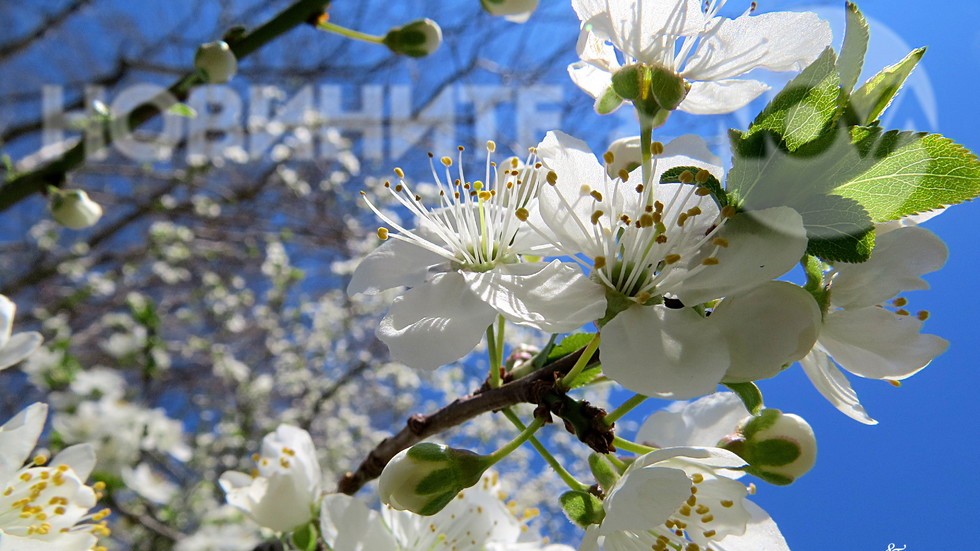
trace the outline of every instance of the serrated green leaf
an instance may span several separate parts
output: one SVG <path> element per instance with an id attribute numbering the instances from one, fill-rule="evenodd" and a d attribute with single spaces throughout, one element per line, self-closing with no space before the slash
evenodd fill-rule
<path id="1" fill-rule="evenodd" d="M 172 105 L 167 109 L 168 113 L 188 118 L 193 118 L 197 117 L 197 112 L 192 108 L 188 105 L 183 103 L 176 103 Z"/>
<path id="2" fill-rule="evenodd" d="M 840 77 L 838 72 L 836 55 L 831 48 L 827 48 L 816 60 L 791 81 L 773 99 L 751 125 L 745 137 L 750 137 L 759 132 L 768 131 L 779 137 L 781 142 L 791 151 L 817 138 L 839 118 L 842 93 Z"/>
<path id="3" fill-rule="evenodd" d="M 569 385 L 569 389 L 577 388 L 588 385 L 596 379 L 602 372 L 601 365 L 597 365 L 592 367 L 585 369 L 577 376 L 572 381 Z"/>
<path id="4" fill-rule="evenodd" d="M 546 363 L 551 363 L 561 358 L 584 348 L 595 337 L 595 333 L 576 333 L 565 336 L 560 343 L 554 346 L 548 354 Z"/>
<path id="5" fill-rule="evenodd" d="M 940 135 L 908 132 L 888 132 L 875 142 L 872 155 L 877 161 L 871 168 L 835 189 L 833 193 L 855 200 L 861 204 L 874 222 L 882 222 L 955 204 L 980 196 L 980 162 L 975 155 L 960 145 Z"/>
<path id="6" fill-rule="evenodd" d="M 585 528 L 593 524 L 600 524 L 605 516 L 601 501 L 595 496 L 589 493 L 582 491 L 570 491 L 561 495 L 559 500 L 566 515 L 571 521 L 581 528 Z"/>
<path id="7" fill-rule="evenodd" d="M 807 253 L 830 262 L 842 262 L 855 263 L 867 261 L 874 247 L 874 227 L 870 217 L 857 201 L 835 195 L 813 196 L 806 204 L 796 208 L 802 216 L 809 239 Z"/>
<path id="8" fill-rule="evenodd" d="M 709 173 L 707 181 L 703 184 L 699 183 L 699 186 L 707 188 L 718 206 L 723 207 L 729 205 L 729 201 L 728 196 L 721 183 L 715 176 Z M 681 183 L 680 177 L 685 171 L 694 174 L 698 174 L 701 169 L 691 166 L 681 166 L 672 168 L 661 174 L 660 183 Z"/>
<path id="9" fill-rule="evenodd" d="M 855 3 L 846 2 L 846 30 L 843 45 L 838 61 L 838 70 L 840 75 L 842 88 L 849 93 L 855 86 L 860 76 L 862 70 L 870 36 L 869 24 Z"/>
<path id="10" fill-rule="evenodd" d="M 733 391 L 741 400 L 749 412 L 754 415 L 759 413 L 763 406 L 763 397 L 760 389 L 753 382 L 746 382 L 742 383 L 723 383 L 723 385 Z"/>
<path id="11" fill-rule="evenodd" d="M 926 51 L 926 48 L 920 48 L 913 51 L 897 64 L 887 67 L 870 79 L 850 96 L 850 101 L 847 111 L 849 120 L 861 125 L 868 125 L 877 120 L 890 104 Z"/>

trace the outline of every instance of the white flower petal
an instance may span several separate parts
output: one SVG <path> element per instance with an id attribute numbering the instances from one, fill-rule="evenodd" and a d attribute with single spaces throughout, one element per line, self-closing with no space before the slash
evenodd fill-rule
<path id="1" fill-rule="evenodd" d="M 56 467 L 60 465 L 67 465 L 73 470 L 80 480 L 84 481 L 89 477 L 96 464 L 96 456 L 94 447 L 88 443 L 82 443 L 65 448 L 52 459 L 50 465 L 52 467 Z"/>
<path id="2" fill-rule="evenodd" d="M 740 109 L 770 89 L 768 85 L 756 80 L 730 79 L 716 81 L 694 81 L 689 92 L 677 109 L 688 113 L 704 115 L 729 113 Z"/>
<path id="3" fill-rule="evenodd" d="M 7 480 L 11 474 L 19 470 L 29 457 L 37 442 L 43 430 L 48 410 L 47 404 L 36 402 L 24 408 L 0 427 L 0 480 Z"/>
<path id="4" fill-rule="evenodd" d="M 5 296 L 0 293 L 0 350 L 5 347 L 12 331 L 12 327 L 16 311 L 16 305 Z"/>
<path id="5" fill-rule="evenodd" d="M 794 210 L 786 206 L 742 213 L 727 221 L 718 235 L 727 240 L 728 245 L 689 260 L 688 270 L 678 269 L 671 273 L 660 287 L 673 293 L 686 305 L 693 305 L 750 289 L 783 274 L 795 265 L 806 250 L 807 240 L 801 216 Z M 718 266 L 700 266 L 702 259 L 710 255 L 718 259 Z"/>
<path id="6" fill-rule="evenodd" d="M 731 365 L 722 380 L 734 383 L 754 381 L 772 377 L 782 371 L 783 367 L 804 357 L 812 348 L 820 334 L 822 319 L 820 308 L 810 294 L 799 286 L 787 282 L 772 281 L 763 284 L 748 292 L 727 297 L 713 311 L 709 319 L 721 332 L 729 346 L 731 357 Z"/>
<path id="7" fill-rule="evenodd" d="M 660 306 L 634 306 L 619 314 L 603 327 L 600 351 L 604 373 L 628 389 L 645 395 L 677 399 L 686 399 L 713 392 L 730 363 L 726 346 L 718 346 L 723 338 L 709 322 L 690 309 L 673 310 Z"/>
<path id="8" fill-rule="evenodd" d="M 398 549 L 395 539 L 382 521 L 378 512 L 370 509 L 360 500 L 343 494 L 331 494 L 324 496 L 321 506 L 320 523 L 321 533 L 326 544 L 334 551 L 366 551 Z"/>
<path id="9" fill-rule="evenodd" d="M 880 379 L 899 380 L 909 377 L 926 366 L 936 357 L 948 348 L 949 342 L 935 335 L 919 334 L 923 323 L 914 317 L 899 315 L 882 308 L 872 306 L 853 310 L 840 310 L 829 313 L 826 317 L 819 342 L 840 366 L 861 377 Z"/>
<path id="10" fill-rule="evenodd" d="M 741 400 L 733 392 L 720 392 L 705 396 L 691 402 L 676 402 L 649 417 L 640 428 L 636 437 L 637 441 L 663 448 L 679 446 L 714 446 L 724 437 L 735 432 L 738 423 L 749 414 Z"/>
<path id="11" fill-rule="evenodd" d="M 661 463 L 682 468 L 693 465 L 702 468 L 736 468 L 746 465 L 745 460 L 730 451 L 716 447 L 682 446 L 680 447 L 664 448 L 644 455 L 634 461 L 627 470 L 643 468 Z"/>
<path id="12" fill-rule="evenodd" d="M 774 71 L 798 71 L 817 58 L 833 39 L 829 23 L 819 19 L 815 13 L 774 12 L 754 16 L 744 15 L 733 20 L 720 18 L 711 21 L 709 25 L 714 32 L 706 41 L 700 44 L 684 66 L 682 76 L 694 80 L 709 81 L 725 79 L 740 75 L 757 68 L 762 68 Z"/>
<path id="13" fill-rule="evenodd" d="M 550 333 L 563 333 L 572 331 L 603 316 L 606 308 L 605 292 L 603 287 L 585 277 L 577 267 L 555 260 L 548 264 L 542 263 L 507 264 L 491 271 L 479 273 L 468 272 L 462 273 L 474 294 L 510 321 Z"/>
<path id="14" fill-rule="evenodd" d="M 877 236 L 875 247 L 868 262 L 853 264 L 840 264 L 836 266 L 838 272 L 833 279 L 831 301 L 834 306 L 845 308 L 857 308 L 879 304 L 905 291 L 928 289 L 928 284 L 919 277 L 938 270 L 944 265 L 949 253 L 944 242 L 927 229 L 912 226 L 898 229 Z"/>
<path id="15" fill-rule="evenodd" d="M 21 361 L 29 356 L 39 347 L 43 340 L 41 335 L 36 332 L 21 332 L 11 336 L 4 347 L 0 349 L 0 371 Z"/>
<path id="16" fill-rule="evenodd" d="M 0 535 L 0 551 L 91 551 L 97 542 L 97 537 L 90 532 L 82 531 L 76 531 L 61 534 L 55 538 L 45 539 L 37 539 L 37 537 L 21 537 L 5 534 Z"/>
<path id="17" fill-rule="evenodd" d="M 713 547 L 719 551 L 789 551 L 789 547 L 774 521 L 761 507 L 747 500 L 742 501 L 745 508 L 750 514 L 751 518 L 746 525 L 745 533 L 740 536 L 727 536 L 719 542 L 714 542 Z"/>
<path id="18" fill-rule="evenodd" d="M 652 466 L 631 471 L 620 479 L 603 502 L 606 517 L 600 528 L 600 533 L 607 534 L 622 530 L 642 532 L 663 524 L 683 503 L 691 494 L 691 481 L 685 472 L 679 469 Z"/>
<path id="19" fill-rule="evenodd" d="M 697 34 L 703 28 L 705 19 L 700 0 L 677 0 L 669 2 L 657 2 L 589 0 L 573 0 L 572 5 L 584 27 L 591 27 L 592 31 L 600 37 L 610 40 L 619 50 L 640 61 L 650 63 L 664 63 L 666 50 L 663 43 L 665 39 Z M 671 64 L 674 52 L 670 47 Z"/>
<path id="20" fill-rule="evenodd" d="M 459 359 L 472 351 L 480 341 L 486 329 L 495 319 L 496 311 L 477 297 L 470 289 L 464 277 L 457 272 L 436 275 L 433 279 L 418 287 L 412 288 L 396 299 L 377 330 L 378 337 L 387 345 L 394 359 L 417 369 L 434 369 Z"/>
<path id="21" fill-rule="evenodd" d="M 446 262 L 443 257 L 416 245 L 394 238 L 390 238 L 366 256 L 356 268 L 347 289 L 349 295 L 360 293 L 374 294 L 382 290 L 402 286 L 412 287 L 420 284 L 424 281 L 431 266 Z"/>
<path id="22" fill-rule="evenodd" d="M 836 367 L 828 355 L 817 346 L 799 362 L 811 382 L 824 397 L 842 413 L 864 424 L 874 425 L 878 422 L 870 417 L 860 403 L 856 393 L 852 388 L 841 370 Z"/>

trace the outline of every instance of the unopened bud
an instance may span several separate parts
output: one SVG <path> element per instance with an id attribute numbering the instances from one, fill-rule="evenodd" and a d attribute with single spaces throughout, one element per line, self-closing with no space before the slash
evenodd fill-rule
<path id="1" fill-rule="evenodd" d="M 432 20 L 427 18 L 412 22 L 400 27 L 395 27 L 388 31 L 383 40 L 384 44 L 395 53 L 415 57 L 424 57 L 434 52 L 440 46 L 442 39 L 442 31 L 438 24 Z"/>
<path id="2" fill-rule="evenodd" d="M 788 485 L 809 471 L 815 465 L 817 449 L 815 436 L 811 427 L 805 420 L 795 414 L 784 414 L 778 409 L 765 409 L 757 415 L 746 418 L 738 425 L 737 434 L 722 441 L 719 446 L 738 454 L 749 464 L 745 471 L 773 484 Z"/>
<path id="3" fill-rule="evenodd" d="M 378 491 L 382 502 L 397 510 L 408 510 L 418 514 L 428 516 L 439 512 L 462 490 L 476 484 L 490 464 L 486 457 L 467 450 L 456 449 L 433 443 L 420 443 L 395 455 L 384 469 L 379 479 Z"/>
<path id="4" fill-rule="evenodd" d="M 49 207 L 52 217 L 60 224 L 68 228 L 77 230 L 86 228 L 96 224 L 103 214 L 103 210 L 99 204 L 89 198 L 86 192 L 81 190 L 62 190 L 55 188 L 50 189 Z"/>
<path id="5" fill-rule="evenodd" d="M 606 171 L 610 178 L 614 179 L 620 176 L 622 169 L 628 173 L 641 166 L 642 162 L 642 152 L 641 147 L 640 136 L 633 137 L 621 138 L 613 142 L 609 147 L 608 152 L 611 153 L 612 162 L 606 162 Z"/>
<path id="6" fill-rule="evenodd" d="M 237 72 L 237 59 L 226 42 L 220 40 L 203 44 L 198 48 L 195 57 L 195 68 L 203 72 L 210 84 L 220 84 L 228 82 Z"/>
<path id="7" fill-rule="evenodd" d="M 526 21 L 538 6 L 539 0 L 481 0 L 481 4 L 484 10 L 493 15 L 498 16 L 503 16 L 508 20 L 513 22 L 522 23 Z"/>

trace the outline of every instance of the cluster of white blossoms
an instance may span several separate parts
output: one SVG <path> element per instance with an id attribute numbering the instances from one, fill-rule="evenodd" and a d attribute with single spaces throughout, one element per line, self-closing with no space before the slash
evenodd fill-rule
<path id="1" fill-rule="evenodd" d="M 910 313 L 899 293 L 927 287 L 919 276 L 940 269 L 947 255 L 942 242 L 903 213 L 875 217 L 892 221 L 871 232 L 876 244 L 863 263 L 840 262 L 843 253 L 823 254 L 811 206 L 788 201 L 752 210 L 741 187 L 726 188 L 723 164 L 697 135 L 683 136 L 663 145 L 651 135 L 674 109 L 694 114 L 727 113 L 745 106 L 769 88 L 746 74 L 756 70 L 799 71 L 822 56 L 831 41 L 830 26 L 811 13 L 753 14 L 755 3 L 735 20 L 719 16 L 725 1 L 571 0 L 581 22 L 579 61 L 568 67 L 573 81 L 596 99 L 595 109 L 602 115 L 632 101 L 643 135 L 618 141 L 598 159 L 584 141 L 558 131 L 549 132 L 524 163 L 512 158 L 499 166 L 488 156 L 482 181 L 465 178 L 462 156 L 431 161 L 439 205 L 429 208 L 400 168 L 397 181 L 383 183 L 397 202 L 417 218 L 413 229 L 368 200 L 370 208 L 386 225 L 377 231 L 384 242 L 357 267 L 347 291 L 352 294 L 405 287 L 376 331 L 396 361 L 428 370 L 464 357 L 488 335 L 491 389 L 523 376 L 547 359 L 530 355 L 519 370 L 503 365 L 498 340 L 506 321 L 557 335 L 593 325 L 597 331 L 568 375 L 554 374 L 559 396 L 581 383 L 576 378 L 597 348 L 602 375 L 643 398 L 702 399 L 650 419 L 635 441 L 613 440 L 638 456 L 625 460 L 610 456 L 590 464 L 599 483 L 587 491 L 542 452 L 572 489 L 561 501 L 569 518 L 587 530 L 580 550 L 776 550 L 789 548 L 770 516 L 745 498 L 753 489 L 736 480 L 747 473 L 776 485 L 789 484 L 812 468 L 816 458 L 816 438 L 802 417 L 763 407 L 755 381 L 773 377 L 798 361 L 819 391 L 839 410 L 860 421 L 872 424 L 837 365 L 862 377 L 897 381 L 914 374 L 947 348 L 944 339 L 920 333 L 927 312 Z M 394 455 L 381 475 L 379 493 L 388 506 L 430 516 L 426 519 L 369 512 L 352 497 L 328 495 L 320 512 L 324 538 L 338 549 L 403 548 L 401 518 L 428 523 L 450 543 L 459 532 L 440 528 L 447 511 L 459 516 L 461 504 L 446 498 L 478 477 L 486 456 L 424 442 Z M 780 109 L 793 110 L 780 104 L 759 127 L 779 137 Z M 780 279 L 801 262 L 809 282 L 800 285 Z M 600 454 L 610 452 L 581 438 L 582 420 L 566 416 L 565 425 Z M 538 408 L 562 416 L 569 411 L 552 397 Z M 356 518 L 372 541 L 345 533 Z M 537 429 L 514 422 L 524 439 Z M 712 395 L 722 383 L 740 393 Z M 592 429 L 612 431 L 612 424 L 593 420 Z M 483 1 L 490 12 L 512 3 Z"/>

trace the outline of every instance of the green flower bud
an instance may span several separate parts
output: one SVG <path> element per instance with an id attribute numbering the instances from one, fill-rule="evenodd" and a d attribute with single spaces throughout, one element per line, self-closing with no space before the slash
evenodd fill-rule
<path id="1" fill-rule="evenodd" d="M 62 190 L 51 187 L 49 191 L 49 209 L 55 221 L 68 228 L 77 230 L 86 228 L 96 224 L 103 214 L 103 210 L 99 204 L 91 200 L 85 191 L 79 190 Z"/>
<path id="2" fill-rule="evenodd" d="M 395 53 L 415 57 L 424 57 L 434 52 L 440 46 L 442 39 L 442 31 L 438 24 L 432 20 L 428 18 L 412 22 L 404 26 L 391 28 L 382 41 L 391 50 Z"/>
<path id="3" fill-rule="evenodd" d="M 200 45 L 195 55 L 194 63 L 196 68 L 204 73 L 209 83 L 214 84 L 220 84 L 228 82 L 237 72 L 237 59 L 226 42 L 220 40 Z"/>
<path id="4" fill-rule="evenodd" d="M 737 454 L 749 464 L 745 471 L 773 484 L 788 485 L 809 471 L 815 465 L 817 448 L 815 436 L 812 429 L 805 420 L 795 414 L 784 414 L 778 409 L 764 409 L 756 416 L 746 418 L 739 425 L 736 435 L 727 438 L 718 445 Z"/>
<path id="5" fill-rule="evenodd" d="M 603 491 L 608 492 L 615 484 L 621 476 L 619 472 L 604 454 L 591 453 L 588 459 L 590 469 Z"/>
<path id="6" fill-rule="evenodd" d="M 408 510 L 418 514 L 428 516 L 439 512 L 461 491 L 478 483 L 482 475 L 491 464 L 486 457 L 467 450 L 456 449 L 433 443 L 420 443 L 395 455 L 384 469 L 379 479 L 379 494 L 382 502 L 397 510 Z"/>

